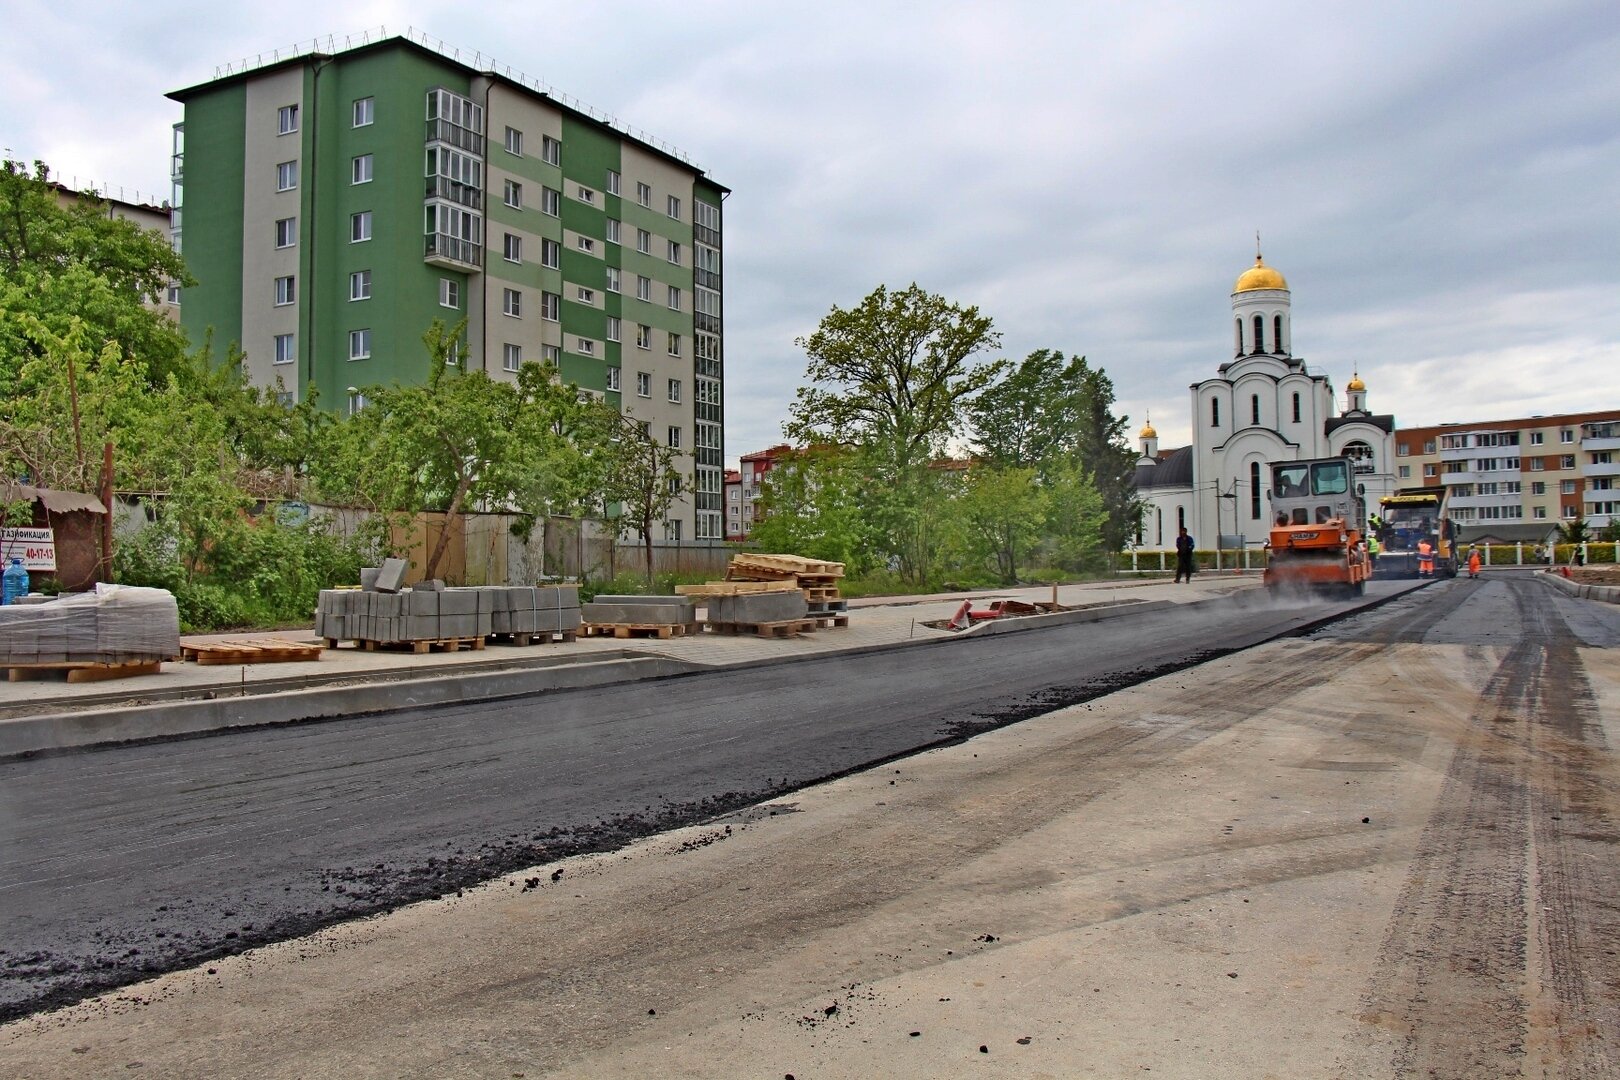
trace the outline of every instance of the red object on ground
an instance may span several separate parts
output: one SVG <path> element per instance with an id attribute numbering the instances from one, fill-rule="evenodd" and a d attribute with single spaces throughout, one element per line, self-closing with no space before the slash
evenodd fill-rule
<path id="1" fill-rule="evenodd" d="M 1563 567 L 1560 567 L 1560 574 L 1567 579 L 1572 577 L 1570 570 L 1567 566 Z"/>

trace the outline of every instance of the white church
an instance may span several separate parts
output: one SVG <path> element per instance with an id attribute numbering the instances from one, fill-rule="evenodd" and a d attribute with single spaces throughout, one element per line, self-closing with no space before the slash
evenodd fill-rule
<path id="1" fill-rule="evenodd" d="M 1200 548 L 1249 546 L 1266 542 L 1270 519 L 1265 495 L 1269 462 L 1335 456 L 1352 458 L 1357 483 L 1364 485 L 1370 513 L 1376 512 L 1377 500 L 1395 491 L 1394 416 L 1368 412 L 1366 384 L 1355 373 L 1347 385 L 1346 407 L 1336 413 L 1336 395 L 1327 375 L 1309 368 L 1293 351 L 1290 291 L 1285 278 L 1257 254 L 1254 265 L 1239 276 L 1231 295 L 1234 353 L 1212 378 L 1190 385 L 1192 445 L 1161 452 L 1151 420 L 1141 429 L 1135 483 L 1144 507 L 1137 542 L 1146 549 L 1172 548 L 1179 526 L 1185 525 Z"/>

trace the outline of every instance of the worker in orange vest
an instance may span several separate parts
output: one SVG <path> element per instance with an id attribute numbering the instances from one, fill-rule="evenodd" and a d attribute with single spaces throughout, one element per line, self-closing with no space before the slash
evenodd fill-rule
<path id="1" fill-rule="evenodd" d="M 1480 553 L 1477 548 L 1471 546 L 1469 552 L 1467 564 L 1470 579 L 1478 579 L 1482 562 Z"/>
<path id="2" fill-rule="evenodd" d="M 1433 547 L 1427 539 L 1419 540 L 1418 548 L 1419 572 L 1419 577 L 1429 577 L 1433 575 L 1434 567 L 1434 552 Z"/>

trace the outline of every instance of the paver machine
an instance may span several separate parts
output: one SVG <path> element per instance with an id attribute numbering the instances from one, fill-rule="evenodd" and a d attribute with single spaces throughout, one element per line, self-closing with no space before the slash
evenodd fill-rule
<path id="1" fill-rule="evenodd" d="M 1417 578 L 1423 575 L 1423 546 L 1427 544 L 1432 577 L 1456 577 L 1457 567 L 1454 524 L 1444 513 L 1445 490 L 1442 486 L 1403 491 L 1380 500 L 1380 513 L 1372 523 L 1381 548 L 1373 566 L 1376 578 Z"/>
<path id="2" fill-rule="evenodd" d="M 1269 463 L 1272 483 L 1268 494 L 1273 522 L 1268 541 L 1269 557 L 1263 581 L 1270 589 L 1299 588 L 1360 595 L 1372 571 L 1363 539 L 1366 526 L 1366 507 L 1363 489 L 1355 484 L 1349 459 L 1335 457 Z"/>

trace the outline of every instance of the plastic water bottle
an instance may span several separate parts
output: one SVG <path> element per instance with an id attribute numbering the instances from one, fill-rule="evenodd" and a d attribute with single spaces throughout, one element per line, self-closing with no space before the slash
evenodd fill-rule
<path id="1" fill-rule="evenodd" d="M 0 576 L 3 580 L 3 589 L 0 589 L 0 603 L 10 605 L 18 598 L 27 594 L 30 586 L 29 574 L 19 557 L 13 557 L 10 564 Z"/>

